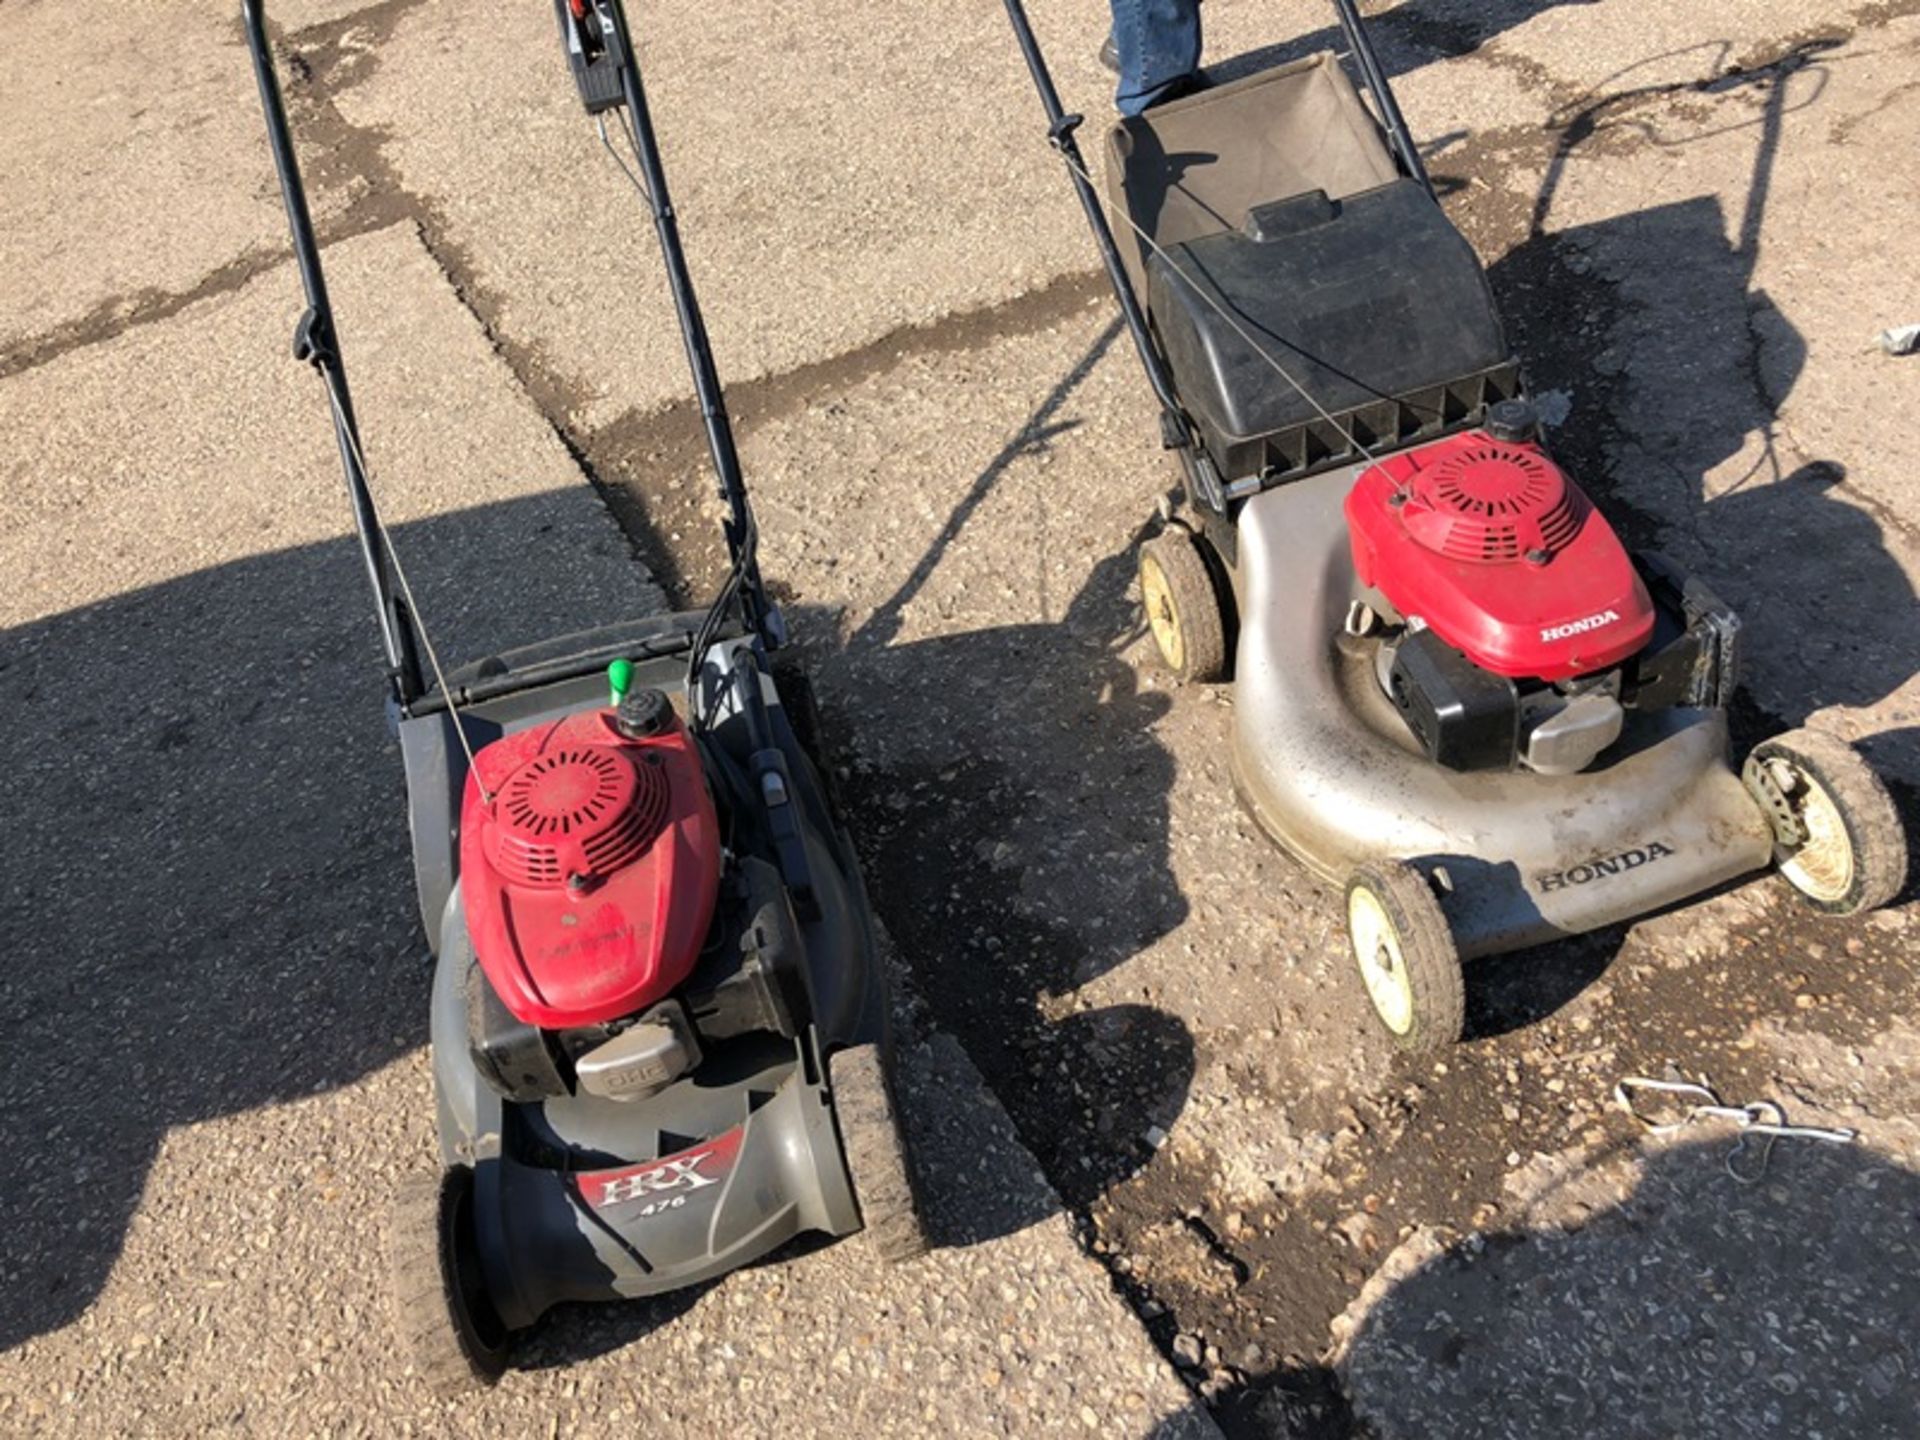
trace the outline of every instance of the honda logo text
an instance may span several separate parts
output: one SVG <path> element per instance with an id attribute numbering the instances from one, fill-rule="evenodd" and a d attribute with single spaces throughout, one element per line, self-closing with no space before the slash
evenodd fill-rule
<path id="1" fill-rule="evenodd" d="M 1571 886 L 1579 886 L 1635 869 L 1675 854 L 1674 849 L 1662 842 L 1654 841 L 1642 847 L 1637 847 L 1570 867 L 1564 870 L 1544 873 L 1537 877 L 1541 892 L 1551 892 Z"/>
<path id="2" fill-rule="evenodd" d="M 1558 641 L 1591 631 L 1619 621 L 1620 615 L 1614 609 L 1608 609 L 1603 612 L 1542 629 L 1539 636 L 1542 642 Z"/>

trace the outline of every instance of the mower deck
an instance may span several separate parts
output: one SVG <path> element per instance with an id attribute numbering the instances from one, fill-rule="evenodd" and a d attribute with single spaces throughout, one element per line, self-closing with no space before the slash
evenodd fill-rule
<path id="1" fill-rule="evenodd" d="M 1337 882 L 1360 865 L 1404 859 L 1440 881 L 1443 908 L 1463 956 L 1505 951 L 1593 929 L 1667 907 L 1770 864 L 1773 832 L 1725 758 L 1727 741 L 1722 711 L 1675 709 L 1632 715 L 1622 738 L 1595 767 L 1564 777 L 1517 771 L 1458 772 L 1435 765 L 1419 750 L 1378 682 L 1369 640 L 1343 634 L 1343 618 L 1360 592 L 1353 570 L 1342 500 L 1363 467 L 1353 465 L 1255 496 L 1239 512 L 1237 586 L 1241 627 L 1235 667 L 1237 695 L 1231 753 L 1237 789 L 1265 831 L 1318 875 Z"/>

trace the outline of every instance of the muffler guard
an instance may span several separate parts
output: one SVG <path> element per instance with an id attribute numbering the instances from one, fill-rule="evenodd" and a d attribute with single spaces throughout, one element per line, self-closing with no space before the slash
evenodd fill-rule
<path id="1" fill-rule="evenodd" d="M 1701 709 L 1634 712 L 1618 740 L 1593 767 L 1574 775 L 1451 771 L 1427 761 L 1380 689 L 1368 657 L 1342 644 L 1344 616 L 1358 594 L 1342 505 L 1361 467 L 1349 467 L 1268 490 L 1246 503 L 1238 517 L 1238 594 L 1242 627 L 1237 654 L 1232 766 L 1243 800 L 1269 835 L 1321 876 L 1338 882 L 1360 863 L 1395 858 L 1443 874 L 1444 907 L 1463 956 L 1507 951 L 1627 920 L 1678 903 L 1770 863 L 1773 842 L 1766 821 L 1728 765 L 1724 711 Z"/>

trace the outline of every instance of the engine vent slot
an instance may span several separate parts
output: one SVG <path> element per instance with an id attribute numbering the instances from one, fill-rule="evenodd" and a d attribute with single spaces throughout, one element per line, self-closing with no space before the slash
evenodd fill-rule
<path id="1" fill-rule="evenodd" d="M 665 826 L 670 804 L 670 782 L 657 764 L 636 765 L 614 749 L 580 747 L 539 755 L 511 775 L 496 799 L 490 849 L 503 876 L 516 883 L 540 887 L 559 886 L 574 869 L 604 876 L 640 855 Z"/>
<path id="2" fill-rule="evenodd" d="M 659 766 L 648 764 L 639 768 L 639 781 L 633 801 L 612 824 L 583 842 L 583 851 L 594 873 L 605 875 L 639 857 L 664 828 L 669 810 L 670 786 Z"/>
<path id="3" fill-rule="evenodd" d="M 1410 478 L 1411 499 L 1402 512 L 1409 533 L 1424 546 L 1452 559 L 1483 563 L 1511 562 L 1536 551 L 1546 557 L 1568 545 L 1579 532 L 1586 508 L 1556 467 L 1535 452 L 1490 441 L 1457 451 Z"/>

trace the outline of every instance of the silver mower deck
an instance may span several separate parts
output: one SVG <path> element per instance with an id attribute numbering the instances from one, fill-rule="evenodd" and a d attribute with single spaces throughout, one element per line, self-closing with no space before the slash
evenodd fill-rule
<path id="1" fill-rule="evenodd" d="M 1440 880 L 1443 907 L 1462 957 L 1512 950 L 1634 918 L 1698 895 L 1771 863 L 1773 840 L 1768 821 L 1728 764 L 1724 711 L 1691 709 L 1631 714 L 1623 736 L 1589 769 L 1571 776 L 1449 771 L 1423 756 L 1375 678 L 1370 641 L 1344 636 L 1344 616 L 1360 592 L 1352 568 L 1342 501 L 1364 466 L 1350 466 L 1265 492 L 1247 503 L 1239 516 L 1236 588 L 1240 616 L 1232 761 L 1242 799 L 1270 836 L 1321 876 L 1339 881 L 1362 863 L 1405 860 Z"/>

